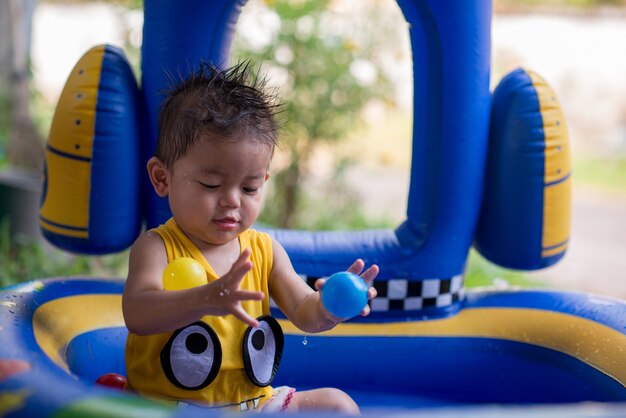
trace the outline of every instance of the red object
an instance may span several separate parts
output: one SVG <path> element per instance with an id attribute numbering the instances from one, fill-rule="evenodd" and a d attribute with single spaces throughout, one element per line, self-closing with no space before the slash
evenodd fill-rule
<path id="1" fill-rule="evenodd" d="M 15 375 L 28 371 L 32 368 L 30 363 L 22 360 L 16 359 L 0 359 L 0 383 L 10 378 Z"/>
<path id="2" fill-rule="evenodd" d="M 126 377 L 116 373 L 107 373 L 98 378 L 96 381 L 97 384 L 102 386 L 114 388 L 121 390 L 123 390 L 127 381 Z"/>

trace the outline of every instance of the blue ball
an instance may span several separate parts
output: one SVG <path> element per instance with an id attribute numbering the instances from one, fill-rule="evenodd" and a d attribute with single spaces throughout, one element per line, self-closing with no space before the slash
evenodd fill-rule
<path id="1" fill-rule="evenodd" d="M 368 299 L 367 295 L 368 291 L 368 287 L 362 278 L 355 274 L 348 272 L 340 272 L 332 275 L 328 278 L 321 291 L 321 298 L 323 306 L 332 314 L 339 318 L 345 319 L 353 317 L 360 313 L 367 303 Z"/>

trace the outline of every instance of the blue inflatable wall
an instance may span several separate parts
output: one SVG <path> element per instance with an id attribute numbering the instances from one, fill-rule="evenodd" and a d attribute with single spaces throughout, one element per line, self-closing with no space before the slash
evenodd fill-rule
<path id="1" fill-rule="evenodd" d="M 414 91 L 412 162 L 406 220 L 393 230 L 337 232 L 269 231 L 285 246 L 297 271 L 312 280 L 342 270 L 358 257 L 382 267 L 376 283 L 380 296 L 372 302 L 373 317 L 393 317 L 418 314 L 429 316 L 446 315 L 457 310 L 463 294 L 463 276 L 468 252 L 473 243 L 489 260 L 509 268 L 538 269 L 554 263 L 565 253 L 569 223 L 569 174 L 566 130 L 550 132 L 547 120 L 558 119 L 558 101 L 551 107 L 541 103 L 540 97 L 555 97 L 550 88 L 531 72 L 520 69 L 502 82 L 506 85 L 496 90 L 494 106 L 490 90 L 491 0 L 465 1 L 462 7 L 452 0 L 403 0 L 398 3 L 408 23 L 413 59 Z M 84 164 L 85 177 L 92 179 L 91 187 L 81 194 L 83 201 L 105 200 L 130 209 L 131 214 L 113 210 L 110 204 L 73 205 L 73 212 L 59 211 L 59 202 L 67 199 L 73 184 L 65 184 L 61 164 L 52 165 L 57 135 L 51 135 L 48 157 L 48 192 L 43 200 L 41 225 L 48 239 L 70 251 L 103 253 L 129 246 L 138 233 L 139 218 L 150 228 L 164 222 L 170 215 L 166 200 L 155 196 L 143 168 L 156 147 L 158 110 L 162 99 L 160 92 L 174 79 L 192 72 L 202 60 L 227 67 L 232 36 L 244 0 L 187 1 L 146 0 L 142 52 L 142 77 L 139 100 L 126 60 L 104 61 L 96 87 L 97 100 L 90 109 L 98 121 L 101 115 L 118 114 L 126 123 L 107 124 L 107 138 L 102 138 L 98 128 L 89 139 L 95 149 L 102 143 L 120 145 L 101 155 L 95 155 Z M 81 105 L 75 101 L 57 108 L 56 121 L 73 120 L 72 111 Z M 555 166 L 551 143 L 558 142 L 563 171 L 550 178 L 548 167 Z M 126 75 L 113 80 L 119 84 L 112 91 L 106 69 L 112 66 Z M 71 228 L 59 229 L 58 225 L 82 218 L 80 237 Z M 78 130 L 84 127 L 69 123 L 53 127 L 53 132 Z M 101 166 L 106 168 L 106 187 L 99 187 L 96 178 L 103 178 Z M 74 72 L 67 84 L 72 87 L 80 72 Z M 106 222 L 91 221 L 102 217 Z M 103 100 L 114 95 L 114 101 Z"/>

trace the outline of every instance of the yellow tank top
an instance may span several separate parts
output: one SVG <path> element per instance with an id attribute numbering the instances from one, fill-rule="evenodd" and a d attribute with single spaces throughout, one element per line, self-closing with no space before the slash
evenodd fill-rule
<path id="1" fill-rule="evenodd" d="M 126 348 L 126 363 L 129 387 L 146 396 L 217 406 L 231 406 L 239 410 L 259 408 L 271 395 L 270 378 L 276 372 L 277 362 L 271 365 L 271 358 L 282 353 L 282 333 L 272 317 L 262 321 L 259 328 L 253 329 L 231 315 L 222 317 L 204 316 L 196 322 L 176 331 L 146 336 L 138 336 L 129 332 Z M 273 254 L 270 235 L 252 230 L 247 230 L 239 236 L 240 250 L 250 249 L 253 268 L 243 279 L 241 285 L 242 289 L 263 291 L 266 297 L 261 301 L 245 301 L 241 304 L 249 314 L 256 318 L 269 314 L 269 299 L 268 280 L 272 267 Z M 180 257 L 190 257 L 200 262 L 206 270 L 208 282 L 219 278 L 198 249 L 171 218 L 166 223 L 153 230 L 161 236 L 164 242 L 169 262 Z M 273 333 L 281 333 L 278 343 L 273 338 Z"/>

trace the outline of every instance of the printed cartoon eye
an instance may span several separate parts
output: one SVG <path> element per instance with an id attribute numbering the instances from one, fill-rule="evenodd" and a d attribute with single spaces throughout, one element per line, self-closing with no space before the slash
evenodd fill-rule
<path id="1" fill-rule="evenodd" d="M 260 325 L 256 328 L 248 327 L 244 336 L 243 345 L 243 354 L 244 366 L 246 373 L 251 381 L 256 385 L 262 387 L 268 386 L 273 380 L 276 374 L 281 359 L 284 343 L 284 337 L 281 327 L 275 319 L 269 316 L 262 316 L 258 318 Z"/>
<path id="2" fill-rule="evenodd" d="M 171 337 L 161 352 L 161 364 L 167 378 L 177 387 L 188 390 L 196 390 L 204 388 L 214 380 L 218 373 L 221 366 L 222 354 L 220 342 L 216 334 L 206 323 L 196 322 L 184 328 L 177 330 Z"/>

